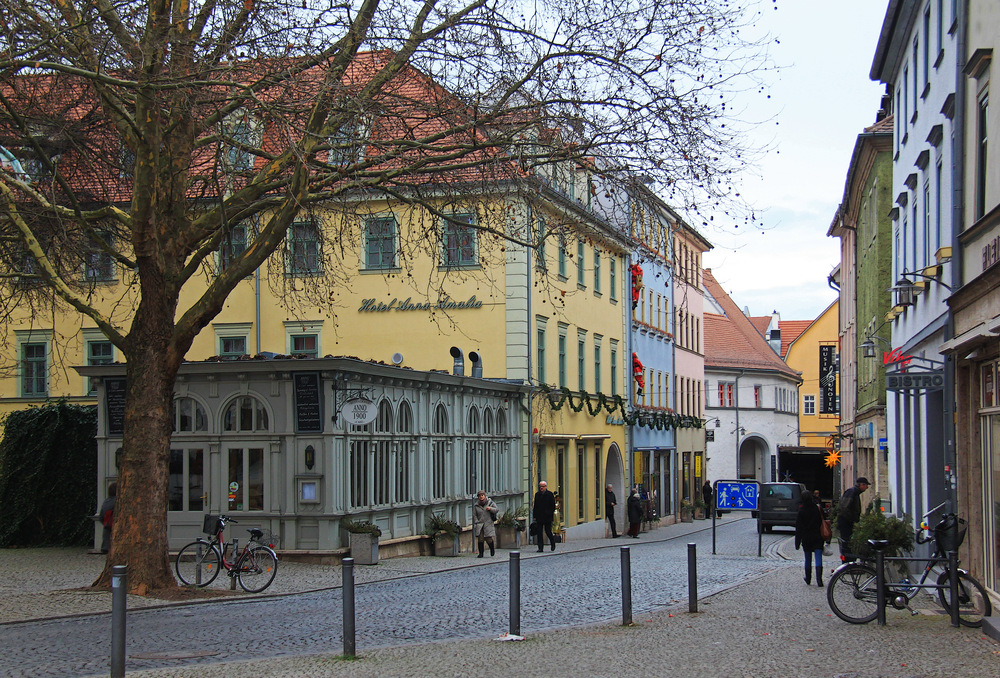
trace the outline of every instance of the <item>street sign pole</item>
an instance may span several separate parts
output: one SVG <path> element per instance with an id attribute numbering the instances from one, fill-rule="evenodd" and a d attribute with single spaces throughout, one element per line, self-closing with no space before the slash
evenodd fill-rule
<path id="1" fill-rule="evenodd" d="M 716 480 L 715 485 L 715 496 L 716 506 L 713 515 L 713 555 L 716 554 L 716 520 L 719 510 L 733 511 L 738 510 L 756 511 L 758 508 L 759 482 L 755 480 L 751 481 L 731 480 Z M 758 529 L 758 556 L 761 556 L 761 537 Z"/>

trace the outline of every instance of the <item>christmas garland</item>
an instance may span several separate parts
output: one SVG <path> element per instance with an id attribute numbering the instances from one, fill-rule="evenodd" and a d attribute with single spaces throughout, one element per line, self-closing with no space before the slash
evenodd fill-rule
<path id="1" fill-rule="evenodd" d="M 543 383 L 538 389 L 548 398 L 552 411 L 560 411 L 567 401 L 573 411 L 579 413 L 586 407 L 589 414 L 594 417 L 598 416 L 603 408 L 611 416 L 618 412 L 624 424 L 631 426 L 637 425 L 651 429 L 664 430 L 686 428 L 703 428 L 705 423 L 700 418 L 668 412 L 652 412 L 635 409 L 629 412 L 625 401 L 620 394 L 608 396 L 603 393 L 596 393 L 596 398 L 583 389 L 576 395 L 567 387 L 552 387 Z"/>

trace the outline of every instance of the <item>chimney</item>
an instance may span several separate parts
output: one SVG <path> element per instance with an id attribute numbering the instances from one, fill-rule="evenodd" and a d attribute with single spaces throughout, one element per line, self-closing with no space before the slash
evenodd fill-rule
<path id="1" fill-rule="evenodd" d="M 768 342 L 777 355 L 781 357 L 781 345 L 780 314 L 775 310 L 772 314 L 772 319 L 769 326 Z"/>
<path id="2" fill-rule="evenodd" d="M 464 363 L 462 349 L 452 346 L 450 350 L 451 355 L 454 359 L 453 374 L 457 376 L 464 376 Z"/>
<path id="3" fill-rule="evenodd" d="M 482 378 L 483 370 L 482 362 L 479 353 L 471 350 L 468 357 L 472 364 L 471 376 L 475 378 Z"/>

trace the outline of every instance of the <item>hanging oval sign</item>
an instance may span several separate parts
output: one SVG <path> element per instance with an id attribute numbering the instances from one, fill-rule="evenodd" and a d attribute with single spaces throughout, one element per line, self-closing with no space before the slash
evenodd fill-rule
<path id="1" fill-rule="evenodd" d="M 377 408 L 375 403 L 365 398 L 354 398 L 346 401 L 343 405 L 341 410 L 345 423 L 358 426 L 366 425 L 374 421 L 377 415 Z"/>

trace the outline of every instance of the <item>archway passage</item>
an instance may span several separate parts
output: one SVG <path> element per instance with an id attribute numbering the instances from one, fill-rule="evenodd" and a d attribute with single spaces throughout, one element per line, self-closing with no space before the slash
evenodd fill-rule
<path id="1" fill-rule="evenodd" d="M 623 462 L 620 450 L 617 444 L 612 444 L 608 451 L 605 467 L 605 486 L 610 484 L 617 499 L 617 504 L 614 510 L 617 528 L 620 535 L 626 528 L 625 506 L 628 494 Z M 610 536 L 610 528 L 605 520 L 601 520 L 607 531 Z"/>
<path id="2" fill-rule="evenodd" d="M 769 474 L 766 462 L 770 456 L 766 442 L 760 437 L 751 435 L 740 442 L 738 465 L 738 477 L 742 480 L 755 480 L 759 482 L 769 482 L 773 480 Z"/>

